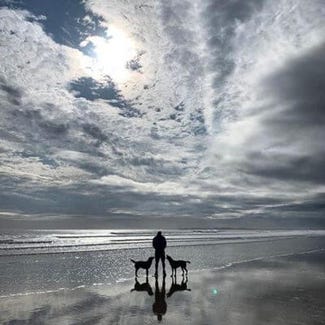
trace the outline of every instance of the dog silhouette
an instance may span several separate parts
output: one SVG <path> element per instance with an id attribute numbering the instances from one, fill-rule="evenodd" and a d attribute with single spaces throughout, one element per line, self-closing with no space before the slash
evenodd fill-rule
<path id="1" fill-rule="evenodd" d="M 151 266 L 152 262 L 154 258 L 155 257 L 149 257 L 147 261 L 135 261 L 132 259 L 130 260 L 134 263 L 135 269 L 135 277 L 137 277 L 138 270 L 141 269 L 141 268 L 146 270 L 146 275 L 148 278 L 148 273 Z"/>
<path id="2" fill-rule="evenodd" d="M 184 276 L 184 270 L 188 275 L 188 271 L 185 264 L 190 263 L 190 261 L 180 260 L 176 260 L 172 259 L 168 254 L 166 257 L 169 262 L 172 269 L 172 277 L 174 273 L 176 277 L 176 274 L 177 268 L 181 268 Z"/>

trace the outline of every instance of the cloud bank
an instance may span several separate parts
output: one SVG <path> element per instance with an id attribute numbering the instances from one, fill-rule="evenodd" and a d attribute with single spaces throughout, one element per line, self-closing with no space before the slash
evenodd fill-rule
<path id="1" fill-rule="evenodd" d="M 188 225 L 218 225 L 233 221 L 241 225 L 293 225 L 324 225 L 325 191 L 323 166 L 325 162 L 324 137 L 325 38 L 324 9 L 321 1 L 246 1 L 114 1 L 88 0 L 74 2 L 73 6 L 62 2 L 54 9 L 50 0 L 36 6 L 35 1 L 0 1 L 0 131 L 1 223 L 8 227 L 16 221 L 41 220 L 66 220 L 67 226 L 102 225 L 108 222 L 124 225 L 136 221 L 150 226 L 156 223 L 170 225 L 171 220 L 188 221 Z M 136 55 L 125 64 L 124 78 L 116 78 L 97 69 L 95 37 L 106 38 L 108 31 L 121 30 L 131 42 Z"/>

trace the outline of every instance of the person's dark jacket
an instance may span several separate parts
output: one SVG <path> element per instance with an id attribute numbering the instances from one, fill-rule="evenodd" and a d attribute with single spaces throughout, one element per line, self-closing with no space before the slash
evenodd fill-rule
<path id="1" fill-rule="evenodd" d="M 161 235 L 158 235 L 154 237 L 153 242 L 153 246 L 157 252 L 163 252 L 166 247 L 166 241 L 165 237 Z"/>

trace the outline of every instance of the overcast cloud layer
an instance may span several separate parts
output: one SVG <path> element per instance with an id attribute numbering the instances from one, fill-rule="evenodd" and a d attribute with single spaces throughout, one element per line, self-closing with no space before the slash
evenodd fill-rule
<path id="1" fill-rule="evenodd" d="M 325 111 L 325 6 L 322 0 L 285 0 L 135 1 L 101 0 L 69 1 L 30 1 L 0 1 L 0 223 L 3 227 L 30 221 L 73 227 L 112 225 L 160 226 L 223 225 L 235 220 L 238 225 L 285 225 L 325 226 Z M 104 39 L 116 47 L 125 45 L 117 41 L 125 36 L 132 44 L 132 49 L 118 52 L 126 58 L 119 72 L 116 57 L 99 62 L 97 50 Z M 112 30 L 111 38 L 106 36 Z"/>

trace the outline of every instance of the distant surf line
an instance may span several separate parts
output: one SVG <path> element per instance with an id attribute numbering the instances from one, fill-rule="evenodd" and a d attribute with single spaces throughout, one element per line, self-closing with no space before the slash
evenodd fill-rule
<path id="1" fill-rule="evenodd" d="M 151 243 L 139 245 L 138 247 L 130 246 L 117 247 L 122 243 L 116 243 L 104 244 L 98 243 L 100 244 L 82 244 L 78 245 L 54 246 L 34 247 L 22 248 L 25 249 L 43 250 L 43 251 L 25 252 L 15 252 L 8 254 L 1 254 L 1 251 L 13 251 L 23 249 L 21 248 L 7 248 L 9 249 L 1 248 L 0 251 L 0 257 L 21 256 L 32 255 L 55 254 L 72 254 L 79 253 L 98 252 L 102 252 L 116 250 L 123 250 L 142 249 L 151 248 Z M 230 244 L 234 245 L 258 242 L 268 242 L 282 240 L 286 240 L 295 239 L 303 237 L 311 237 L 309 236 L 291 236 L 287 237 L 280 237 L 243 239 L 234 241 L 235 240 L 222 240 L 211 242 L 195 242 L 197 243 L 189 242 L 180 242 L 176 244 L 169 245 L 169 247 L 180 247 L 184 246 L 188 247 L 193 246 L 199 246 L 222 245 Z M 65 248 L 71 248 L 73 247 L 81 249 L 77 250 L 63 250 Z M 53 248 L 62 248 L 61 251 L 49 251 Z M 95 247 L 95 249 L 82 249 L 85 245 L 87 247 Z M 109 247 L 101 248 L 97 246 L 111 246 Z M 323 237 L 321 236 L 312 236 L 315 237 Z M 48 251 L 44 251 L 46 248 Z"/>

